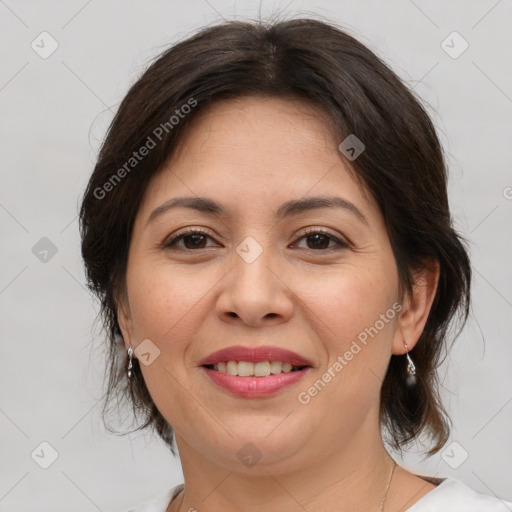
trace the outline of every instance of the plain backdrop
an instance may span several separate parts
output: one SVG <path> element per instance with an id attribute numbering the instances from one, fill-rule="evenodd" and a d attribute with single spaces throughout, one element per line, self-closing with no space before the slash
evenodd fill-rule
<path id="1" fill-rule="evenodd" d="M 0 252 L 0 511 L 121 511 L 182 482 L 180 463 L 154 435 L 142 434 L 119 437 L 106 433 L 99 418 L 103 368 L 102 335 L 96 319 L 97 305 L 85 289 L 77 219 L 78 206 L 105 131 L 126 91 L 156 54 L 198 28 L 223 19 L 267 17 L 272 14 L 289 17 L 313 14 L 341 24 L 381 56 L 425 101 L 439 131 L 450 166 L 450 199 L 457 229 L 470 241 L 474 276 L 472 316 L 442 368 L 443 398 L 455 426 L 446 449 L 425 461 L 415 448 L 405 456 L 402 463 L 417 473 L 458 478 L 480 492 L 512 500 L 512 265 L 511 216 L 512 212 L 511 129 L 512 99 L 512 4 L 509 0 L 453 1 L 240 1 L 214 0 L 166 1 L 118 0 L 28 1 L 0 0 L 0 121 L 1 125 Z"/>

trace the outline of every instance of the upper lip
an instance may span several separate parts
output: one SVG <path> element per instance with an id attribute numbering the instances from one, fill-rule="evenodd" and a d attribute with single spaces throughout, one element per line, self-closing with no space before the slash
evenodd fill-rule
<path id="1" fill-rule="evenodd" d="M 241 346 L 231 346 L 212 353 L 199 362 L 199 366 L 214 365 L 220 362 L 235 361 L 259 362 L 266 361 L 275 361 L 288 362 L 295 366 L 312 366 L 311 362 L 302 356 L 290 350 L 272 346 L 249 347 Z"/>

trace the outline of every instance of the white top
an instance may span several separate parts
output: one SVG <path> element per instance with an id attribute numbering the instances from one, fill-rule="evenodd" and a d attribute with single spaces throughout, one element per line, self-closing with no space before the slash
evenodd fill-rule
<path id="1" fill-rule="evenodd" d="M 457 479 L 448 476 L 448 478 L 440 479 L 441 483 L 434 489 L 425 495 L 405 512 L 512 512 L 512 502 L 502 500 L 496 497 L 481 494 L 474 491 L 465 484 Z M 135 507 L 125 512 L 165 512 L 169 504 L 184 488 L 184 484 L 181 483 L 150 501 Z"/>

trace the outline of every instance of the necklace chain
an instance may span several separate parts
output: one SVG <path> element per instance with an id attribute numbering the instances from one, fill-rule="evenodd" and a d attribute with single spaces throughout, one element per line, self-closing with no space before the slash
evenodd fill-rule
<path id="1" fill-rule="evenodd" d="M 393 460 L 393 466 L 389 480 L 386 489 L 384 496 L 380 505 L 380 512 L 383 512 L 384 508 L 384 506 L 388 493 L 391 482 L 393 478 L 394 474 L 397 464 L 395 460 Z"/>
<path id="2" fill-rule="evenodd" d="M 380 505 L 380 512 L 383 512 L 384 508 L 384 506 L 388 493 L 394 474 L 397 464 L 395 460 L 393 460 L 393 466 L 389 480 L 386 488 L 385 493 Z M 184 493 L 182 490 L 182 498 L 180 504 L 178 508 L 178 512 L 180 510 L 184 499 Z"/>

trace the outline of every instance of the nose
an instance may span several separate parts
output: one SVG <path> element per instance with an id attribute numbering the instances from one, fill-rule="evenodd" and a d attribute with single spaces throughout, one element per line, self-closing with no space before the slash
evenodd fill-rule
<path id="1" fill-rule="evenodd" d="M 254 261 L 245 259 L 235 252 L 233 256 L 233 267 L 222 281 L 222 289 L 218 298 L 216 306 L 217 314 L 223 321 L 235 324 L 242 324 L 252 327 L 261 327 L 277 325 L 290 319 L 293 313 L 293 293 L 283 278 L 278 262 L 272 256 L 269 249 L 265 249 Z"/>

